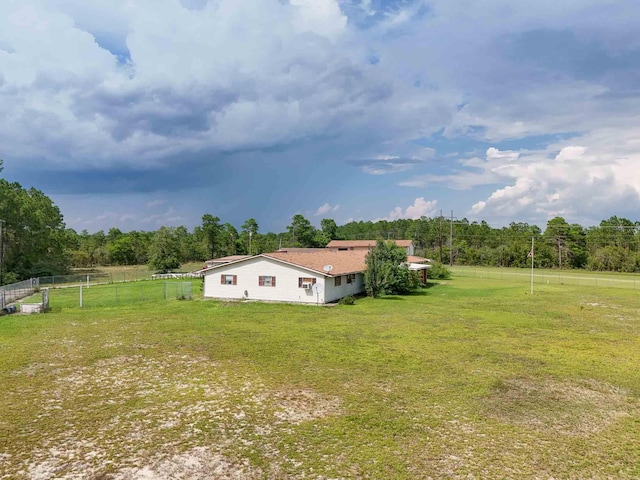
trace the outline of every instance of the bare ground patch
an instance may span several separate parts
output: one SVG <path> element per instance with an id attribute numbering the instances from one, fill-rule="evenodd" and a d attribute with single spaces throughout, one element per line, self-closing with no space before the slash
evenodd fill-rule
<path id="1" fill-rule="evenodd" d="M 341 412 L 341 403 L 339 398 L 323 396 L 312 390 L 308 389 L 293 389 L 276 392 L 273 396 L 276 406 L 275 417 L 281 422 L 296 424 L 342 413 Z"/>
<path id="2" fill-rule="evenodd" d="M 222 365 L 202 357 L 171 355 L 160 358 L 131 355 L 100 360 L 90 366 L 65 368 L 55 364 L 56 377 L 48 390 L 32 392 L 39 403 L 33 419 L 20 435 L 19 441 L 0 457 L 0 478 L 61 479 L 101 478 L 118 480 L 215 478 L 226 479 L 263 477 L 280 472 L 280 465 L 287 465 L 288 471 L 299 462 L 278 450 L 278 435 L 303 422 L 311 422 L 342 413 L 340 399 L 323 395 L 309 388 L 268 387 L 257 375 L 234 370 L 234 365 Z M 20 373 L 35 376 L 51 367 L 37 364 L 25 369 Z M 265 473 L 260 466 L 253 466 L 249 458 L 269 458 L 269 471 Z"/>
<path id="3" fill-rule="evenodd" d="M 515 378 L 498 382 L 492 393 L 484 402 L 485 411 L 491 417 L 505 423 L 511 423 L 545 433 L 555 433 L 573 436 L 588 436 L 602 431 L 622 417 L 629 415 L 634 408 L 627 393 L 623 390 L 607 384 L 594 381 L 573 382 L 561 382 L 550 379 Z"/>
<path id="4" fill-rule="evenodd" d="M 242 462 L 235 462 L 219 454 L 213 453 L 207 447 L 196 447 L 186 452 L 157 461 L 152 465 L 141 468 L 127 468 L 108 478 L 115 480 L 208 480 L 212 479 L 227 480 L 238 480 L 258 478 L 262 475 L 261 469 L 252 468 L 246 460 Z"/>

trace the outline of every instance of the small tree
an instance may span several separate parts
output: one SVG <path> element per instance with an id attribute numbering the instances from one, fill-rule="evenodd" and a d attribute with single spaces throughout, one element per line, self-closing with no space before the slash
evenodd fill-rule
<path id="1" fill-rule="evenodd" d="M 414 283 L 411 278 L 411 273 L 408 268 L 407 263 L 407 255 L 405 250 L 391 242 L 378 241 L 376 247 L 371 250 L 366 256 L 365 287 L 366 291 L 369 296 L 376 297 L 382 294 L 403 294 L 407 293 L 411 290 Z"/>
<path id="2" fill-rule="evenodd" d="M 311 225 L 310 221 L 300 214 L 295 214 L 292 218 L 292 223 L 287 228 L 289 234 L 291 239 L 292 246 L 309 247 L 315 247 L 316 245 L 314 238 L 315 234 L 315 228 Z"/>
<path id="3" fill-rule="evenodd" d="M 180 246 L 174 228 L 162 226 L 155 234 L 150 245 L 149 264 L 150 269 L 164 273 L 180 267 L 181 263 L 179 258 L 180 254 Z"/>
<path id="4" fill-rule="evenodd" d="M 216 258 L 218 251 L 218 238 L 221 227 L 219 226 L 220 218 L 206 213 L 202 218 L 202 229 L 207 247 L 208 254 L 210 259 Z"/>

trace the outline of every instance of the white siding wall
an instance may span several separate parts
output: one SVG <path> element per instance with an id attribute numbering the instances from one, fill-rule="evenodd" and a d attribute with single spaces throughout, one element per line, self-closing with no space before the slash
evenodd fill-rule
<path id="1" fill-rule="evenodd" d="M 320 294 L 319 298 L 310 290 L 298 288 L 298 278 L 303 277 L 316 278 L 316 283 L 324 285 L 324 275 L 314 274 L 308 270 L 283 264 L 263 257 L 259 257 L 236 264 L 223 266 L 206 273 L 204 279 L 204 297 L 231 299 L 240 299 L 245 298 L 257 300 L 269 300 L 289 302 L 314 303 L 325 303 L 325 294 Z M 276 276 L 276 287 L 259 286 L 259 276 Z M 221 285 L 221 275 L 237 275 L 237 285 Z M 334 279 L 330 279 L 331 284 Z"/>
<path id="2" fill-rule="evenodd" d="M 365 289 L 364 284 L 364 275 L 359 272 L 356 276 L 355 281 L 347 284 L 345 275 L 341 276 L 341 286 L 335 286 L 335 278 L 327 278 L 325 286 L 325 298 L 327 303 L 338 300 L 348 295 L 355 295 L 364 292 Z"/>
<path id="3" fill-rule="evenodd" d="M 415 247 L 413 243 L 412 242 L 408 248 L 407 246 L 407 254 L 412 256 L 415 255 Z"/>

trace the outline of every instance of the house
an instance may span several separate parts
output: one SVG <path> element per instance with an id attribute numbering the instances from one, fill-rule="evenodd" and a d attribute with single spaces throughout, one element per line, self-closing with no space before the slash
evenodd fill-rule
<path id="1" fill-rule="evenodd" d="M 407 253 L 407 262 L 409 270 L 415 271 L 419 272 L 420 279 L 423 284 L 427 284 L 427 271 L 431 266 L 431 260 L 426 258 L 420 257 L 415 255 L 415 246 L 412 240 L 387 240 L 395 243 L 398 246 L 406 249 Z M 368 251 L 374 248 L 377 244 L 377 240 L 332 240 L 325 248 L 335 251 Z"/>
<path id="2" fill-rule="evenodd" d="M 243 299 L 318 304 L 334 302 L 346 296 L 362 293 L 365 289 L 364 279 L 365 259 L 368 250 L 341 251 L 323 250 L 308 252 L 281 252 L 267 253 L 212 266 L 203 270 L 204 280 L 204 298 Z"/>
<path id="3" fill-rule="evenodd" d="M 333 240 L 325 247 L 332 250 L 345 251 L 349 250 L 350 251 L 363 250 L 367 251 L 375 247 L 378 242 L 375 240 Z M 414 255 L 415 251 L 415 246 L 412 240 L 388 240 L 393 242 L 398 246 L 406 249 L 408 255 Z"/>

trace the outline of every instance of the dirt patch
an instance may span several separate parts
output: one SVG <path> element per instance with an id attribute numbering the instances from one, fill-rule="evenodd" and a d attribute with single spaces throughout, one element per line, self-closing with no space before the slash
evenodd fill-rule
<path id="1" fill-rule="evenodd" d="M 281 433 L 290 433 L 293 426 L 342 413 L 341 400 L 307 388 L 281 386 L 275 389 L 266 385 L 259 376 L 236 368 L 234 364 L 222 364 L 200 356 L 172 355 L 155 358 L 137 354 L 98 360 L 92 365 L 67 368 L 55 365 L 56 377 L 46 391 L 30 428 L 34 436 L 14 452 L 21 457 L 4 456 L 5 469 L 0 467 L 0 474 L 24 472 L 33 480 L 91 478 L 129 480 L 262 478 L 276 475 L 282 465 L 297 465 L 296 460 L 280 450 Z M 22 372 L 36 376 L 49 371 L 48 364 L 34 364 Z M 249 458 L 269 458 L 269 472 L 264 472 L 250 463 Z M 309 473 L 287 467 L 293 478 Z"/>
<path id="2" fill-rule="evenodd" d="M 515 378 L 498 382 L 492 394 L 485 400 L 485 411 L 489 416 L 506 423 L 511 423 L 546 433 L 556 433 L 573 436 L 588 436 L 603 430 L 620 418 L 629 414 L 632 407 L 627 392 L 610 385 L 594 381 L 574 382 L 561 382 L 550 379 Z"/>
<path id="3" fill-rule="evenodd" d="M 216 479 L 225 480 L 262 478 L 262 472 L 258 469 L 251 468 L 247 462 L 234 462 L 222 455 L 211 452 L 207 447 L 196 447 L 184 453 L 165 459 L 159 460 L 152 465 L 141 468 L 127 468 L 115 475 L 107 477 L 112 480 L 205 480 Z"/>
<path id="4" fill-rule="evenodd" d="M 341 413 L 341 402 L 339 398 L 323 396 L 312 390 L 306 389 L 299 389 L 297 390 L 285 391 L 279 392 L 274 395 L 276 406 L 275 416 L 278 420 L 294 424 L 298 424 L 303 422 L 317 419 Z"/>

